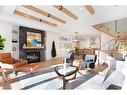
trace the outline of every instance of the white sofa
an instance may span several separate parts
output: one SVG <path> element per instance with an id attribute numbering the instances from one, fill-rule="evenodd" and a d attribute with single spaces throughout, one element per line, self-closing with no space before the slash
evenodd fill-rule
<path id="1" fill-rule="evenodd" d="M 107 89 L 111 84 L 112 86 L 112 84 L 123 88 L 120 90 L 125 90 L 127 87 L 126 83 L 127 85 L 127 62 L 115 60 L 115 59 L 106 54 L 105 54 L 107 58 L 107 61 L 106 61 L 109 67 L 109 68 L 108 68 L 105 70 L 96 75 L 92 78 L 87 81 L 75 89 L 96 89 L 100 90 L 100 89 L 102 90 Z M 110 68 L 111 66 L 112 65 L 110 60 L 114 60 L 116 61 L 116 65 L 113 66 L 116 66 L 115 69 Z"/>
<path id="2" fill-rule="evenodd" d="M 122 87 L 122 89 L 124 89 L 124 85 L 127 85 L 123 82 L 125 82 L 126 79 L 127 81 L 127 73 L 124 72 L 127 70 L 127 68 L 125 68 L 125 65 L 127 67 L 127 63 L 124 61 L 120 61 L 116 60 L 107 54 L 105 54 L 105 55 L 107 59 L 107 61 L 106 61 L 109 67 L 107 70 L 110 71 L 112 70 L 113 72 L 108 75 L 107 74 L 109 73 L 105 74 L 109 77 L 104 76 L 106 77 L 106 81 L 105 79 L 103 86 L 106 88 L 110 85 L 112 84 L 118 86 Z"/>

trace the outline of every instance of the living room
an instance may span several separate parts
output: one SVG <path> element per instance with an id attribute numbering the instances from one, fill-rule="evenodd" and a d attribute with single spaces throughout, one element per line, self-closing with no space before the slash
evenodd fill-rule
<path id="1" fill-rule="evenodd" d="M 20 5 L 15 6 L 1 6 L 0 23 L 0 33 L 1 37 L 5 39 L 4 46 L 0 52 L 1 53 L 10 53 L 5 55 L 11 57 L 20 61 L 18 67 L 20 63 L 22 67 L 19 68 L 13 64 L 14 68 L 13 70 L 6 68 L 1 68 L 5 74 L 1 78 L 0 89 L 8 89 L 6 90 L 14 89 L 18 89 L 23 90 L 32 89 L 30 90 L 39 89 L 47 90 L 72 89 L 81 90 L 86 89 L 90 89 L 109 90 L 107 89 L 116 90 L 124 90 L 126 87 L 126 62 L 126 40 L 125 33 L 120 31 L 121 27 L 120 22 L 125 21 L 123 27 L 125 29 L 126 18 L 127 14 L 126 10 L 127 6 L 99 6 L 89 5 L 71 6 L 67 5 L 57 6 L 49 5 L 51 6 Z M 73 78 L 66 80 L 65 76 L 59 74 L 58 70 L 62 68 L 55 68 L 61 66 L 61 62 L 63 67 L 65 68 L 71 67 L 74 71 L 68 74 L 74 74 Z M 72 64 L 70 58 L 70 53 L 74 52 L 75 54 Z M 109 25 L 109 28 L 106 28 L 102 25 Z M 114 56 L 120 53 L 119 52 L 123 55 L 120 56 Z M 2 54 L 0 56 L 2 58 L 6 56 Z M 84 58 L 88 60 L 84 63 Z M 66 69 L 63 69 L 63 73 L 65 73 Z M 8 62 L 6 61 L 5 63 L 10 63 L 10 59 Z M 27 64 L 27 66 L 24 66 L 22 64 Z M 1 63 L 4 63 L 3 60 L 1 60 Z M 83 56 L 85 52 L 85 57 Z M 117 76 L 121 76 L 120 78 Z"/>

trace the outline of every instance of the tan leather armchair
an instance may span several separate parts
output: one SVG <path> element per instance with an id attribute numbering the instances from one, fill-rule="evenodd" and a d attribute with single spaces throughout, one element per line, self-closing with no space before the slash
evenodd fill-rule
<path id="1" fill-rule="evenodd" d="M 37 64 L 28 64 L 27 60 L 17 60 L 13 58 L 12 59 L 11 53 L 7 52 L 3 52 L 5 53 L 0 53 L 0 62 L 2 62 L 4 64 L 9 64 L 13 66 L 13 70 L 17 76 L 17 73 L 21 71 L 26 72 L 31 72 L 39 67 L 39 65 Z"/>

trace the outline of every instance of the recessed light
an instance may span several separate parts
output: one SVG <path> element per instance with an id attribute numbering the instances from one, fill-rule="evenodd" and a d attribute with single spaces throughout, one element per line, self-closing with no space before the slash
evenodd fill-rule
<path id="1" fill-rule="evenodd" d="M 27 14 L 31 15 L 30 11 L 29 13 L 28 11 Z"/>
<path id="2" fill-rule="evenodd" d="M 119 5 L 115 5 L 115 7 L 119 7 Z"/>
<path id="3" fill-rule="evenodd" d="M 66 17 L 67 17 L 67 15 L 63 15 Z"/>
<path id="4" fill-rule="evenodd" d="M 80 8 L 80 10 L 83 10 L 83 8 Z"/>

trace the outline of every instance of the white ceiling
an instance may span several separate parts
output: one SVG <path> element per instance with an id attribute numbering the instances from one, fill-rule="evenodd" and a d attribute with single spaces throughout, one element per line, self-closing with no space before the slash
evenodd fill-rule
<path id="1" fill-rule="evenodd" d="M 84 6 L 63 6 L 72 12 L 76 15 L 78 16 L 78 20 L 75 20 L 68 16 L 62 12 L 58 10 L 52 6 L 35 6 L 54 15 L 63 19 L 68 23 L 64 24 L 63 24 L 47 17 L 40 15 L 23 7 L 19 6 L 1 6 L 0 9 L 0 20 L 4 20 L 6 21 L 23 25 L 23 24 L 32 27 L 41 29 L 46 30 L 52 31 L 61 32 L 72 34 L 75 34 L 73 33 L 78 32 L 79 35 L 97 35 L 101 33 L 99 32 L 92 27 L 92 25 L 98 24 L 106 22 L 113 21 L 113 20 L 127 17 L 127 10 L 126 12 L 127 6 L 93 6 L 94 10 L 95 10 L 95 14 L 93 15 L 89 14 L 89 13 L 85 8 Z M 15 9 L 16 9 L 32 15 L 49 21 L 54 23 L 58 24 L 58 27 L 54 27 L 50 26 L 34 21 L 33 20 L 18 16 L 13 14 L 14 10 Z M 7 17 L 8 17 L 7 19 L 3 19 L 5 15 Z"/>

